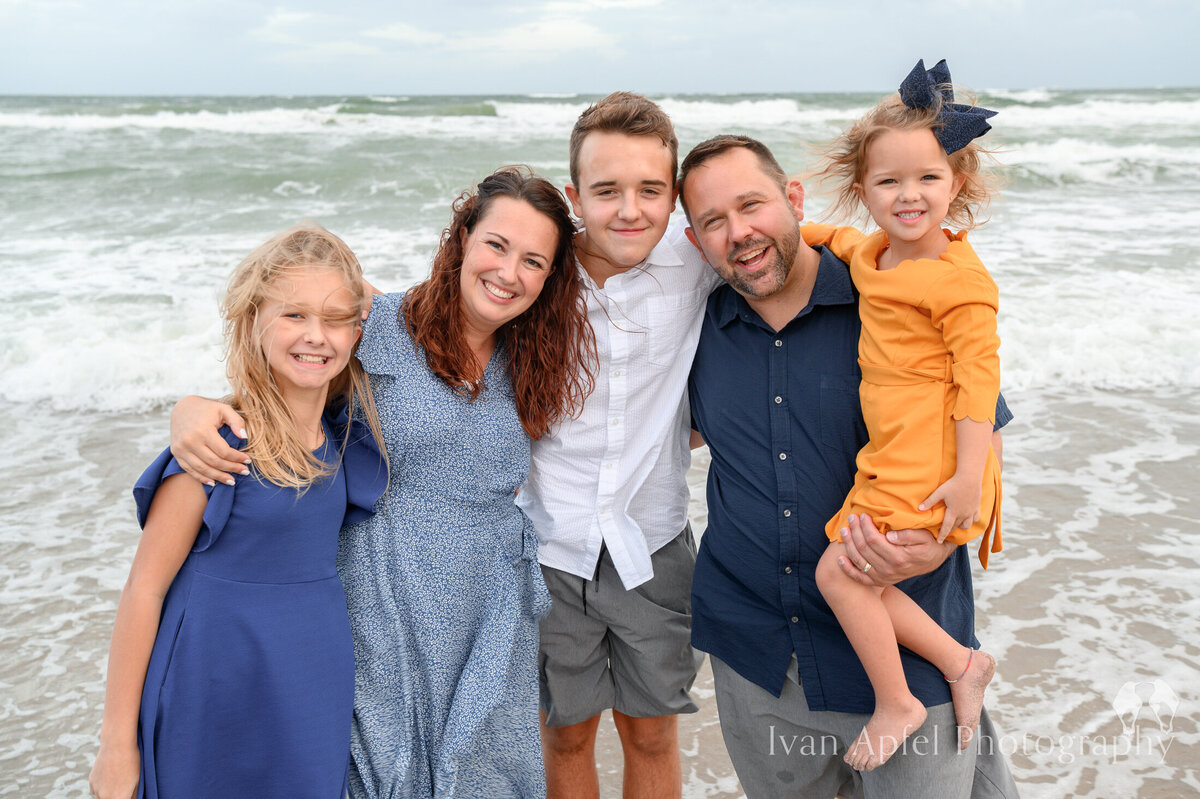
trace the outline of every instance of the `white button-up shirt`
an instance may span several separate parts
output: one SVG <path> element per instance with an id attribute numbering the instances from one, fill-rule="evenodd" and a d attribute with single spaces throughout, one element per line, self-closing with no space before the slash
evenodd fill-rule
<path id="1" fill-rule="evenodd" d="M 579 265 L 585 289 L 589 319 L 595 333 L 598 354 L 595 387 L 578 418 L 568 420 L 533 445 L 530 474 L 516 501 L 534 523 L 539 540 L 540 563 L 590 580 L 595 571 L 603 541 L 627 590 L 652 578 L 651 554 L 681 534 L 687 519 L 690 416 L 686 388 L 709 292 L 722 281 L 685 237 L 683 220 L 674 221 L 644 264 L 609 277 L 600 288 Z"/>

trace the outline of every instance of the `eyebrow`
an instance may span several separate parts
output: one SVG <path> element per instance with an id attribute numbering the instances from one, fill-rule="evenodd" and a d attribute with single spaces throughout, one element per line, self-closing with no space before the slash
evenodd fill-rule
<path id="1" fill-rule="evenodd" d="M 755 189 L 738 195 L 734 199 L 735 204 L 739 204 L 751 198 L 764 198 L 768 195 L 759 189 Z M 715 215 L 714 209 L 709 208 L 696 215 L 696 220 L 697 224 L 702 224 Z"/>
<path id="2" fill-rule="evenodd" d="M 613 180 L 595 181 L 587 186 L 590 189 L 595 189 L 617 186 L 617 181 Z M 668 185 L 666 180 L 651 179 L 639 181 L 639 185 L 644 186 L 666 187 Z"/>
<path id="3" fill-rule="evenodd" d="M 511 243 L 508 238 L 498 232 L 490 231 L 484 231 L 485 234 L 492 236 L 502 241 L 505 246 L 511 246 Z M 551 260 L 548 257 L 537 252 L 531 251 L 526 254 L 533 256 L 549 261 Z"/>

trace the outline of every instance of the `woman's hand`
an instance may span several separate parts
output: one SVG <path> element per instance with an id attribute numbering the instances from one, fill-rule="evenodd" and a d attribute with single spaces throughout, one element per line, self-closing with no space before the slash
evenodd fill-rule
<path id="1" fill-rule="evenodd" d="M 945 504 L 944 518 L 936 540 L 941 544 L 954 529 L 967 529 L 980 519 L 980 506 L 982 490 L 981 480 L 962 477 L 957 473 L 940 486 L 923 502 L 918 506 L 920 510 L 927 510 L 941 503 Z"/>
<path id="2" fill-rule="evenodd" d="M 233 473 L 244 475 L 249 474 L 247 466 L 251 461 L 243 453 L 229 446 L 218 431 L 223 425 L 227 425 L 241 438 L 247 438 L 244 420 L 229 406 L 213 400 L 190 395 L 179 401 L 172 411 L 170 427 L 170 448 L 173 455 L 188 475 L 211 487 L 217 480 L 230 485 L 234 484 Z"/>
<path id="3" fill-rule="evenodd" d="M 91 795 L 100 799 L 131 799 L 136 796 L 140 775 L 140 753 L 136 745 L 130 746 L 111 746 L 102 742 L 94 765 L 89 775 L 89 787 Z"/>

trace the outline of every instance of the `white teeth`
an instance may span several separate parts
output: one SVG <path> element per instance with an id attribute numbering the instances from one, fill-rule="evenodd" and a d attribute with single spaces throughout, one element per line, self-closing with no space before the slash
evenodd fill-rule
<path id="1" fill-rule="evenodd" d="M 917 218 L 924 212 L 918 211 L 910 211 L 906 212 L 900 212 L 896 215 L 903 219 L 912 219 Z"/>
<path id="2" fill-rule="evenodd" d="M 738 258 L 738 263 L 748 263 L 761 255 L 766 249 L 766 247 L 762 247 Z"/>
<path id="3" fill-rule="evenodd" d="M 483 284 L 486 290 L 487 290 L 495 296 L 502 299 L 511 299 L 517 295 L 513 292 L 507 292 L 492 284 L 483 280 Z"/>
<path id="4" fill-rule="evenodd" d="M 328 358 L 322 356 L 303 354 L 295 354 L 292 356 L 299 361 L 304 363 L 323 364 L 327 362 Z"/>

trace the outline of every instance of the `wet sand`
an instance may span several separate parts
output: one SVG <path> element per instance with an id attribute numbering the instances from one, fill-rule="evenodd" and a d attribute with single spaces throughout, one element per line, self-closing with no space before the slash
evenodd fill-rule
<path id="1" fill-rule="evenodd" d="M 1000 664 L 987 701 L 1024 797 L 1168 798 L 1200 796 L 1200 483 L 1200 412 L 1193 397 L 1153 391 L 1076 393 L 1066 390 L 1013 392 L 1009 398 L 1018 417 L 1006 436 L 1005 548 L 987 572 L 975 569 L 978 635 Z M 86 795 L 86 775 L 94 756 L 103 699 L 103 676 L 114 609 L 138 536 L 127 489 L 167 437 L 165 413 L 84 416 L 31 408 L 3 434 L 12 457 L 0 470 L 8 491 L 0 497 L 0 765 L 0 796 L 75 797 Z M 680 718 L 686 797 L 736 797 L 742 795 L 722 745 L 707 662 L 695 687 L 700 713 Z M 620 796 L 621 758 L 615 731 L 604 721 L 597 752 L 604 798 Z M 706 462 L 701 454 L 691 473 L 693 527 L 704 530 L 703 480 Z M 1121 718 L 1113 705 L 1140 693 L 1147 701 Z"/>

